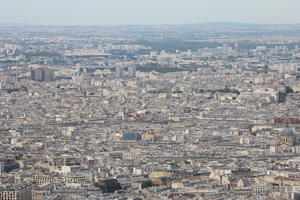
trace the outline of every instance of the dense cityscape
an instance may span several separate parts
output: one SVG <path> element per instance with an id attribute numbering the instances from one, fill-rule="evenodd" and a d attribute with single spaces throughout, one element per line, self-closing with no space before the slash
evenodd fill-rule
<path id="1" fill-rule="evenodd" d="M 285 200 L 300 199 L 300 25 L 264 25 L 229 23 L 208 23 L 206 24 L 143 26 L 58 26 L 0 25 L 0 200 L 69 200 L 73 199 L 102 200 L 139 200 L 146 199 L 179 200 L 186 199 L 213 200 L 238 199 Z"/>

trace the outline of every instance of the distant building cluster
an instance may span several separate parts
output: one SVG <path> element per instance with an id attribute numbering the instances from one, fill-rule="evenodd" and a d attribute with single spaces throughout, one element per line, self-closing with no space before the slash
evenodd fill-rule
<path id="1" fill-rule="evenodd" d="M 47 82 L 56 80 L 55 79 L 55 77 L 54 70 L 47 68 L 39 67 L 39 66 L 37 67 L 35 66 L 30 69 L 31 75 L 31 80 Z"/>
<path id="2" fill-rule="evenodd" d="M 299 26 L 295 25 L 248 26 L 228 27 L 213 25 L 195 25 L 163 26 L 81 27 L 1 27 L 0 42 L 0 200 L 142 200 L 274 200 L 296 200 L 300 198 L 300 72 Z"/>
<path id="3" fill-rule="evenodd" d="M 116 73 L 115 71 L 116 78 L 122 78 L 126 77 L 125 72 L 124 74 L 124 69 L 121 67 L 116 67 Z M 128 67 L 127 77 L 132 78 L 132 77 L 136 77 L 136 67 Z"/>

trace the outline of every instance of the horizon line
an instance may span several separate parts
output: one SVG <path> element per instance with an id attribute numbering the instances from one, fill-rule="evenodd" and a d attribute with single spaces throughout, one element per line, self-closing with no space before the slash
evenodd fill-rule
<path id="1" fill-rule="evenodd" d="M 231 21 L 233 22 L 212 21 L 214 22 L 209 22 L 189 23 L 177 23 L 179 24 L 173 23 L 151 24 L 97 24 L 91 25 L 93 24 L 87 25 L 82 25 L 78 24 L 74 25 L 70 24 L 56 24 L 58 25 L 52 24 L 41 24 L 21 23 L 0 22 L 0 26 L 29 26 L 44 27 L 42 26 L 49 27 L 95 27 L 99 26 L 106 27 L 128 26 L 173 26 L 192 25 L 220 25 L 224 24 L 224 25 L 228 24 L 228 25 L 232 24 L 241 25 L 300 25 L 300 21 L 299 23 L 264 23 L 244 22 L 237 22 Z"/>

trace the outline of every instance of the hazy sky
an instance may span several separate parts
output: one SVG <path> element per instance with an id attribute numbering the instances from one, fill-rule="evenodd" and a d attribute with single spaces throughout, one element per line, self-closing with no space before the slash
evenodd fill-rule
<path id="1" fill-rule="evenodd" d="M 0 0 L 0 23 L 24 23 L 44 25 L 106 25 L 129 24 L 182 24 L 212 22 L 238 22 L 261 23 L 300 23 L 300 0 Z"/>

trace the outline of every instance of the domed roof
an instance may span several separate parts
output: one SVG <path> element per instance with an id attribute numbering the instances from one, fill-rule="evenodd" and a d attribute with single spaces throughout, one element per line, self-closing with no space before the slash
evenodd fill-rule
<path id="1" fill-rule="evenodd" d="M 284 128 L 280 134 L 281 137 L 295 137 L 295 135 L 293 129 L 287 127 L 285 128 Z"/>

